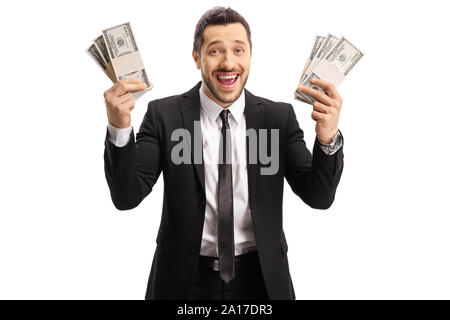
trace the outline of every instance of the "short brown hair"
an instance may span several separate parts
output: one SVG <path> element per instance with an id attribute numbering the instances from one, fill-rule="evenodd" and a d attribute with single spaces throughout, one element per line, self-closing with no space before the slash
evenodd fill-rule
<path id="1" fill-rule="evenodd" d="M 203 15 L 198 22 L 195 31 L 194 37 L 193 50 L 199 54 L 200 54 L 200 49 L 204 41 L 204 37 L 203 37 L 205 28 L 209 25 L 225 25 L 233 23 L 241 23 L 244 27 L 246 31 L 251 50 L 252 46 L 251 37 L 251 33 L 250 28 L 246 20 L 237 12 L 229 7 L 228 8 L 222 7 L 215 7 L 207 11 Z"/>

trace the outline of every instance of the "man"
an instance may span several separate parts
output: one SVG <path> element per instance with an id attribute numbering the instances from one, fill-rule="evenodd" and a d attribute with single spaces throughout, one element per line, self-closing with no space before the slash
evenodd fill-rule
<path id="1" fill-rule="evenodd" d="M 130 114 L 135 105 L 131 92 L 144 89 L 145 85 L 137 79 L 119 81 L 104 93 L 109 123 L 105 143 L 105 172 L 114 205 L 120 210 L 128 210 L 137 206 L 151 191 L 162 171 L 164 178 L 164 193 L 162 219 L 156 240 L 157 244 L 149 277 L 146 299 L 296 299 L 289 271 L 287 255 L 288 248 L 282 226 L 282 204 L 284 177 L 298 197 L 313 208 L 326 209 L 332 204 L 343 168 L 342 136 L 337 127 L 342 101 L 335 87 L 326 81 L 317 80 L 314 84 L 325 89 L 326 94 L 311 88 L 302 88 L 302 92 L 316 98 L 311 116 L 316 122 L 316 137 L 312 156 L 306 146 L 291 104 L 279 103 L 255 96 L 244 88 L 249 74 L 252 47 L 250 29 L 244 18 L 230 8 L 217 7 L 206 12 L 197 24 L 192 54 L 197 68 L 201 70 L 202 81 L 186 93 L 150 102 L 135 141 Z M 275 153 L 278 163 L 277 170 L 264 174 L 262 169 L 267 169 L 267 162 L 253 157 L 254 150 L 266 147 Z M 274 139 L 262 139 L 260 133 L 269 131 Z M 256 133 L 257 143 L 247 135 L 252 130 Z M 178 153 L 183 162 L 176 157 L 181 143 L 188 146 Z M 183 139 L 175 139 L 180 129 L 184 130 Z"/>

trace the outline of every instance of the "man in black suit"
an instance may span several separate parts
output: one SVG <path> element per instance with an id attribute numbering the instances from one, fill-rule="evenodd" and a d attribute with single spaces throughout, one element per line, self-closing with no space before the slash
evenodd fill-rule
<path id="1" fill-rule="evenodd" d="M 144 89 L 145 85 L 137 79 L 121 80 L 104 93 L 108 117 L 108 125 L 104 156 L 106 177 L 114 206 L 120 210 L 128 210 L 137 206 L 151 191 L 162 171 L 164 178 L 163 211 L 145 299 L 296 299 L 290 275 L 287 254 L 288 248 L 282 225 L 282 206 L 284 177 L 296 195 L 312 208 L 327 209 L 333 202 L 343 168 L 343 138 L 337 127 L 342 100 L 334 86 L 327 81 L 317 80 L 314 84 L 323 88 L 326 93 L 310 88 L 301 88 L 302 92 L 316 98 L 311 116 L 316 122 L 316 136 L 312 155 L 306 146 L 292 106 L 255 96 L 244 88 L 249 72 L 252 46 L 250 29 L 244 18 L 230 8 L 217 7 L 206 12 L 197 24 L 194 39 L 193 58 L 202 75 L 202 81 L 186 93 L 150 102 L 146 113 L 135 139 L 130 113 L 135 106 L 131 92 Z"/>

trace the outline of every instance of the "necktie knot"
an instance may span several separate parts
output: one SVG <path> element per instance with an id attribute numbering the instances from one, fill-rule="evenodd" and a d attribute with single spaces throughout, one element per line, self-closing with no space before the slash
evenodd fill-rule
<path id="1" fill-rule="evenodd" d="M 226 110 L 221 111 L 220 116 L 221 119 L 223 124 L 228 124 L 228 116 L 230 112 L 228 109 L 224 109 Z"/>

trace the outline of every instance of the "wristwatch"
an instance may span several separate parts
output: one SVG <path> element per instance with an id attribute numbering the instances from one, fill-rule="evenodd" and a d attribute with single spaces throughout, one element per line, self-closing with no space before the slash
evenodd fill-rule
<path id="1" fill-rule="evenodd" d="M 320 139 L 318 139 L 322 149 L 326 154 L 331 155 L 338 151 L 341 148 L 343 140 L 342 137 L 340 130 L 338 129 L 337 133 L 334 135 L 332 140 L 330 144 L 325 144 L 320 141 Z"/>

